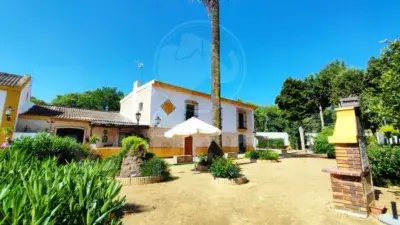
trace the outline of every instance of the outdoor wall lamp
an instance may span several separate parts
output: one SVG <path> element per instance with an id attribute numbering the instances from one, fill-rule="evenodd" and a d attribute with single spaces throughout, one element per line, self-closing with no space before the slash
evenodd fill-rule
<path id="1" fill-rule="evenodd" d="M 161 120 L 161 119 L 158 115 L 155 119 L 155 127 L 156 127 L 160 124 Z"/>
<path id="2" fill-rule="evenodd" d="M 142 113 L 138 112 L 134 115 L 136 115 L 137 125 L 139 125 L 140 117 L 141 119 L 141 114 Z"/>
<path id="3" fill-rule="evenodd" d="M 13 110 L 10 105 L 7 109 L 6 107 L 5 114 L 8 122 L 9 120 L 10 122 L 12 111 L 13 113 Z"/>

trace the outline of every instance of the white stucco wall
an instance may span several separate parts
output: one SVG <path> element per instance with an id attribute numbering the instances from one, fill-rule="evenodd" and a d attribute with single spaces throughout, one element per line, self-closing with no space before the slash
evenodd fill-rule
<path id="1" fill-rule="evenodd" d="M 130 119 L 133 119 L 133 113 L 131 112 L 135 112 L 133 110 L 133 92 L 130 93 L 124 98 L 120 101 L 120 110 L 119 112 L 124 116 Z"/>
<path id="2" fill-rule="evenodd" d="M 5 104 L 7 93 L 8 92 L 4 90 L 0 90 L 0 114 L 1 112 L 0 117 L 0 125 L 2 121 L 2 120 L 4 116 L 4 110 Z"/>
<path id="3" fill-rule="evenodd" d="M 197 101 L 198 105 L 198 118 L 203 121 L 212 124 L 211 115 L 211 100 L 203 97 L 186 94 L 168 89 L 153 86 L 151 91 L 151 103 L 150 118 L 153 122 L 158 115 L 161 119 L 161 122 L 159 126 L 165 128 L 171 128 L 185 121 L 186 105 L 185 100 Z M 252 110 L 244 109 L 228 103 L 222 102 L 222 132 L 237 133 L 237 108 L 246 111 L 247 119 L 247 128 L 249 132 L 253 132 L 253 114 Z M 166 100 L 170 100 L 176 108 L 171 114 L 167 115 L 161 107 L 161 106 Z"/>
<path id="4" fill-rule="evenodd" d="M 22 90 L 20 96 L 18 108 L 18 114 L 20 114 L 25 112 L 30 108 L 33 106 L 33 102 L 32 104 L 30 100 L 31 98 L 31 81 L 29 81 Z"/>

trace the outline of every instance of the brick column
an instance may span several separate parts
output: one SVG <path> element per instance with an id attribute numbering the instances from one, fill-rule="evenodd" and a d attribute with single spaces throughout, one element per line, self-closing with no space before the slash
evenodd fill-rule
<path id="1" fill-rule="evenodd" d="M 333 137 L 329 137 L 329 142 L 335 144 L 335 148 L 337 167 L 324 169 L 323 171 L 330 173 L 332 188 L 334 205 L 336 210 L 342 212 L 355 216 L 362 217 L 368 217 L 369 213 L 369 204 L 375 199 L 371 173 L 368 160 L 366 153 L 364 131 L 360 122 L 358 108 L 354 107 L 336 108 L 337 116 Z"/>

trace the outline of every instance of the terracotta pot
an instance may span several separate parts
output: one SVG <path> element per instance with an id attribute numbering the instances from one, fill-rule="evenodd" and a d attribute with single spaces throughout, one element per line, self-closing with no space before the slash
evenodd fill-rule
<path id="1" fill-rule="evenodd" d="M 200 164 L 196 165 L 196 169 L 201 172 L 207 172 L 209 168 L 207 167 L 209 166 L 199 165 Z"/>
<path id="2" fill-rule="evenodd" d="M 385 206 L 384 205 L 379 203 L 375 201 L 373 201 L 369 206 L 370 212 L 375 215 L 379 215 L 382 214 L 382 213 L 385 208 Z"/>

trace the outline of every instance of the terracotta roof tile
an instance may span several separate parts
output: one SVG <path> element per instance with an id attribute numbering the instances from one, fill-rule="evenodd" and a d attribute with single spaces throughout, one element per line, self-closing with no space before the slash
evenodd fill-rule
<path id="1" fill-rule="evenodd" d="M 27 78 L 29 76 L 22 76 L 8 73 L 0 72 L 0 85 L 2 86 L 6 86 L 13 87 L 22 86 Z"/>
<path id="2" fill-rule="evenodd" d="M 54 106 L 35 105 L 26 112 L 21 115 L 29 115 L 46 116 L 54 118 L 67 119 L 76 120 L 89 121 L 95 124 L 104 125 L 136 125 L 136 123 L 125 117 L 117 112 L 98 111 L 94 110 L 90 110 L 75 108 L 62 107 Z"/>

